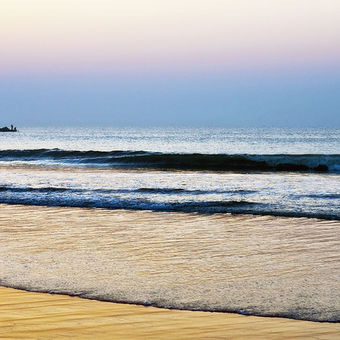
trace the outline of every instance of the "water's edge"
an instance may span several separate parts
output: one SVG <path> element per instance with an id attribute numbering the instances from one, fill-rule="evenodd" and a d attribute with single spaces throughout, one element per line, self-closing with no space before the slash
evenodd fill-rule
<path id="1" fill-rule="evenodd" d="M 30 293 L 39 293 L 55 295 L 60 295 L 72 297 L 76 297 L 93 301 L 110 302 L 108 303 L 124 304 L 134 306 L 139 306 L 159 308 L 164 309 L 171 310 L 196 311 L 211 313 L 228 313 L 241 315 L 246 316 L 252 316 L 270 318 L 282 318 L 295 320 L 306 321 L 321 323 L 340 323 L 340 320 L 321 320 L 310 318 L 297 318 L 296 316 L 285 313 L 264 314 L 256 313 L 247 313 L 246 311 L 229 309 L 227 308 L 214 309 L 204 308 L 202 309 L 190 307 L 190 305 L 186 308 L 180 308 L 168 306 L 164 306 L 156 303 L 148 303 L 136 301 L 116 300 L 110 299 L 103 297 L 99 296 L 95 298 L 87 295 L 87 293 L 74 293 L 67 291 L 57 291 L 29 289 L 23 286 L 19 285 L 6 285 L 0 278 L 0 286 L 6 288 L 21 290 Z"/>

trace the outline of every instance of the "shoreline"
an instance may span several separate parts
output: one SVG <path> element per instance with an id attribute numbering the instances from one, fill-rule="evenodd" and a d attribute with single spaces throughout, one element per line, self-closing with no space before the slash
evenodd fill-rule
<path id="1" fill-rule="evenodd" d="M 154 305 L 151 303 L 147 303 L 127 301 L 116 301 L 108 299 L 102 299 L 98 297 L 88 297 L 85 295 L 80 294 L 65 292 L 57 292 L 42 290 L 31 290 L 27 288 L 18 286 L 8 286 L 4 284 L 0 280 L 0 289 L 8 289 L 20 291 L 30 294 L 30 293 L 37 294 L 45 294 L 55 296 L 60 296 L 72 298 L 78 298 L 83 300 L 94 301 L 112 304 L 131 306 L 150 308 L 171 311 L 180 311 L 197 313 L 205 313 L 229 315 L 235 315 L 248 317 L 252 317 L 274 319 L 281 319 L 297 321 L 318 323 L 333 324 L 339 324 L 340 326 L 340 321 L 325 320 L 300 319 L 293 316 L 262 314 L 253 314 L 239 311 L 235 310 L 219 310 L 199 309 L 181 308 L 161 306 Z"/>
<path id="2" fill-rule="evenodd" d="M 0 286 L 0 339 L 60 339 L 65 338 L 90 339 L 94 336 L 104 339 L 137 339 L 141 338 L 156 339 L 175 339 L 180 337 L 187 339 L 242 339 L 246 338 L 260 339 L 268 338 L 275 339 L 295 338 L 308 339 L 315 337 L 319 339 L 336 339 L 340 333 L 340 323 L 314 322 L 271 317 L 244 316 L 239 314 L 176 310 L 172 310 L 134 305 L 105 302 L 57 294 L 29 292 Z"/>
<path id="3" fill-rule="evenodd" d="M 2 239 L 0 268 L 2 285 L 31 291 L 63 294 L 101 301 L 159 307 L 180 310 L 208 311 L 222 313 L 237 312 L 241 315 L 252 315 L 329 322 L 339 322 L 338 253 L 339 237 L 336 232 L 339 222 L 285 218 L 214 215 L 206 216 L 191 214 L 93 210 L 88 209 L 1 205 L 0 219 Z"/>

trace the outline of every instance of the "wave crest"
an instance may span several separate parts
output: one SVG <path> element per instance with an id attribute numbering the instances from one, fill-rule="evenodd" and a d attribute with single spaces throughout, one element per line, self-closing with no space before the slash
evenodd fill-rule
<path id="1" fill-rule="evenodd" d="M 340 154 L 335 154 L 326 155 L 324 154 L 307 154 L 303 155 L 287 154 L 276 155 L 254 154 L 242 154 L 238 155 L 222 154 L 205 154 L 193 153 L 189 154 L 175 153 L 163 153 L 140 151 L 123 151 L 119 150 L 113 151 L 74 151 L 55 149 L 37 149 L 33 150 L 0 150 L 0 161 L 39 162 L 44 162 L 56 164 L 63 164 L 91 166 L 102 166 L 116 168 L 129 168 L 133 169 L 140 168 L 146 169 L 173 170 L 228 171 L 280 171 L 303 172 L 307 171 L 318 172 L 340 172 Z"/>

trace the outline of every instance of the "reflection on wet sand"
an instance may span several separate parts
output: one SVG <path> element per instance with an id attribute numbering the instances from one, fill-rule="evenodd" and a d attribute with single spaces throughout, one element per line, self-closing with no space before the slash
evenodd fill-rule
<path id="1" fill-rule="evenodd" d="M 195 339 L 260 339 L 338 339 L 340 332 L 340 323 L 320 323 L 279 318 L 268 318 L 238 315 L 237 314 L 182 311 L 104 302 L 82 299 L 60 295 L 54 295 L 28 292 L 0 287 L 0 339 L 7 339 L 110 339 Z"/>
<path id="2" fill-rule="evenodd" d="M 41 207 L 0 205 L 0 233 L 1 237 L 0 260 L 1 284 L 33 290 L 56 292 L 92 298 L 184 309 L 219 311 L 236 311 L 247 314 L 274 315 L 314 320 L 340 321 L 339 289 L 340 285 L 340 266 L 338 261 L 340 245 L 339 221 L 327 221 L 303 218 L 282 218 L 263 216 L 217 214 L 209 215 L 136 211 Z"/>

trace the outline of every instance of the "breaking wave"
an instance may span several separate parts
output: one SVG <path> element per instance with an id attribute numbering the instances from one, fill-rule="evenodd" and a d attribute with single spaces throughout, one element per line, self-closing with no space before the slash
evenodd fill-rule
<path id="1" fill-rule="evenodd" d="M 148 210 L 166 212 L 195 212 L 204 214 L 219 213 L 249 213 L 252 211 L 246 208 L 256 204 L 250 201 L 213 201 L 195 202 L 191 201 L 177 202 L 156 202 L 147 200 L 135 199 L 123 199 L 119 198 L 101 199 L 81 197 L 77 198 L 61 197 L 34 196 L 17 196 L 15 197 L 0 197 L 0 204 L 28 205 L 43 206 L 50 206 L 86 208 L 98 208 L 116 210 L 122 209 L 127 210 Z"/>
<path id="2" fill-rule="evenodd" d="M 114 210 L 147 210 L 163 212 L 177 212 L 207 214 L 221 213 L 244 214 L 318 218 L 329 220 L 340 220 L 339 210 L 319 210 L 311 209 L 306 206 L 303 210 L 297 209 L 287 206 L 261 202 L 251 195 L 257 191 L 245 190 L 227 190 L 223 191 L 217 190 L 189 190 L 173 188 L 147 188 L 125 189 L 90 189 L 55 187 L 28 187 L 0 186 L 0 204 L 45 206 L 56 207 L 95 208 Z M 302 195 L 302 197 L 312 198 L 317 197 L 321 199 L 332 199 L 336 200 L 340 198 L 338 194 L 327 194 L 323 195 Z M 231 196 L 214 200 L 215 194 L 231 194 Z M 200 196 L 212 194 L 214 196 Z M 160 195 L 165 197 L 156 196 L 153 195 Z"/>
<path id="3" fill-rule="evenodd" d="M 36 149 L 32 150 L 4 150 L 0 151 L 0 161 L 35 162 L 41 163 L 92 166 L 133 169 L 183 170 L 220 171 L 279 171 L 302 172 L 327 172 L 336 173 L 340 172 L 340 154 L 306 154 L 302 155 L 288 154 L 271 155 L 261 154 L 242 154 L 236 155 L 232 154 L 164 153 L 140 151 L 74 151 L 55 149 Z"/>

